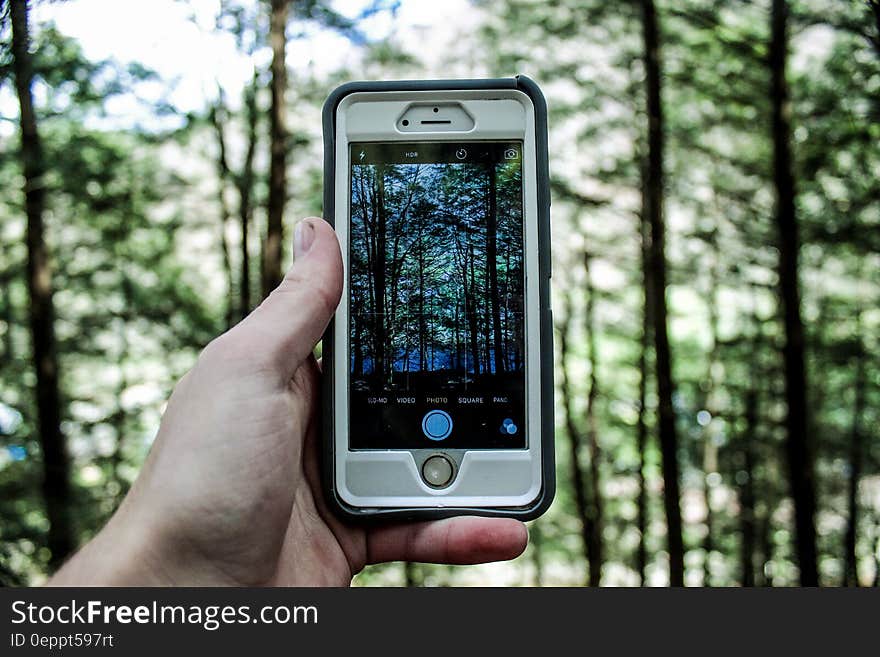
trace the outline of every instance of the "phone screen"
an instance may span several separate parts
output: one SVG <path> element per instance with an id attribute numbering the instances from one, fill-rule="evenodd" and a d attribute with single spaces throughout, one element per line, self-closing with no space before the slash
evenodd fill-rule
<path id="1" fill-rule="evenodd" d="M 393 449 L 444 448 L 460 449 L 525 448 L 525 354 L 522 141 L 474 142 L 350 143 L 349 356 L 350 449 Z"/>

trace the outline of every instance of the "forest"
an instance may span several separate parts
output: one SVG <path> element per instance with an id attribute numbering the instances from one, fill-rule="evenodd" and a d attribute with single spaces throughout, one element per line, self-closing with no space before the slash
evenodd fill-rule
<path id="1" fill-rule="evenodd" d="M 374 390 L 391 390 L 402 384 L 394 376 L 400 372 L 406 389 L 422 388 L 428 391 L 459 384 L 466 390 L 483 376 L 523 371 L 523 236 L 521 171 L 519 161 L 486 163 L 356 164 L 352 167 L 350 287 L 352 291 L 350 330 L 352 387 L 369 382 Z"/>
<path id="2" fill-rule="evenodd" d="M 0 585 L 39 585 L 111 516 L 138 475 L 171 390 L 211 339 L 245 317 L 278 282 L 291 260 L 291 228 L 300 217 L 321 214 L 321 104 L 336 85 L 355 79 L 471 78 L 527 74 L 543 87 L 549 106 L 558 494 L 548 514 L 531 523 L 527 553 L 511 562 L 469 567 L 398 563 L 369 567 L 354 579 L 359 586 L 879 586 L 880 573 L 880 1 L 876 0 L 351 0 L 153 0 L 147 2 L 0 0 L 0 504 Z M 465 377 L 522 366 L 516 299 L 519 207 L 487 208 L 486 186 L 518 186 L 516 166 L 477 171 L 425 165 L 362 168 L 354 177 L 367 196 L 383 189 L 395 209 L 385 238 L 400 249 L 382 278 L 363 261 L 351 274 L 369 278 L 363 314 L 352 325 L 352 371 L 393 382 L 401 371 L 450 368 Z M 432 263 L 454 261 L 455 280 L 440 280 Z M 442 199 L 454 186 L 472 195 L 457 208 Z M 378 236 L 365 229 L 359 258 L 367 260 Z M 498 305 L 475 303 L 497 286 Z"/>

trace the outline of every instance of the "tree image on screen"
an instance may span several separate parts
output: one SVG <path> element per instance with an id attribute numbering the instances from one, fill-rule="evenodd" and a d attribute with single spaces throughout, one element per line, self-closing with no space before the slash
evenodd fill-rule
<path id="1" fill-rule="evenodd" d="M 351 390 L 429 392 L 447 390 L 487 391 L 521 380 L 524 362 L 522 181 L 519 161 L 470 163 L 354 164 L 351 177 L 350 344 Z"/>

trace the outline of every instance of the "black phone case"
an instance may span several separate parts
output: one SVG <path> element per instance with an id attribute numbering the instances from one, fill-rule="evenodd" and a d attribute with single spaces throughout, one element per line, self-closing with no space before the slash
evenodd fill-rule
<path id="1" fill-rule="evenodd" d="M 525 507 L 360 508 L 350 506 L 337 496 L 334 477 L 334 458 L 335 436 L 333 398 L 335 372 L 333 366 L 333 320 L 323 336 L 322 349 L 322 482 L 326 501 L 336 514 L 348 520 L 391 520 L 436 519 L 461 515 L 511 517 L 526 520 L 534 519 L 544 513 L 552 502 L 555 491 L 553 348 L 552 317 L 550 298 L 551 255 L 550 250 L 550 205 L 546 102 L 538 85 L 526 76 L 511 78 L 450 80 L 358 81 L 345 84 L 335 89 L 324 103 L 322 117 L 324 145 L 324 217 L 332 225 L 335 219 L 335 121 L 337 106 L 346 95 L 359 92 L 506 89 L 516 89 L 529 96 L 535 108 L 537 171 L 537 197 L 539 228 L 539 285 L 542 413 L 541 424 L 543 488 L 534 503 Z"/>

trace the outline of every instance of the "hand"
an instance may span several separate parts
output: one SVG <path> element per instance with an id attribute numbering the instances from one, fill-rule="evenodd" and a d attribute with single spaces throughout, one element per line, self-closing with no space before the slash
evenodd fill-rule
<path id="1" fill-rule="evenodd" d="M 528 535 L 523 523 L 509 519 L 461 518 L 363 528 L 346 525 L 330 513 L 322 498 L 318 460 L 319 366 L 312 353 L 340 300 L 343 272 L 339 246 L 331 226 L 319 219 L 305 219 L 296 228 L 294 241 L 295 263 L 277 289 L 240 324 L 211 342 L 174 390 L 150 454 L 135 484 L 108 525 L 55 575 L 52 585 L 346 585 L 366 564 L 397 560 L 466 564 L 514 558 L 524 551 Z"/>

